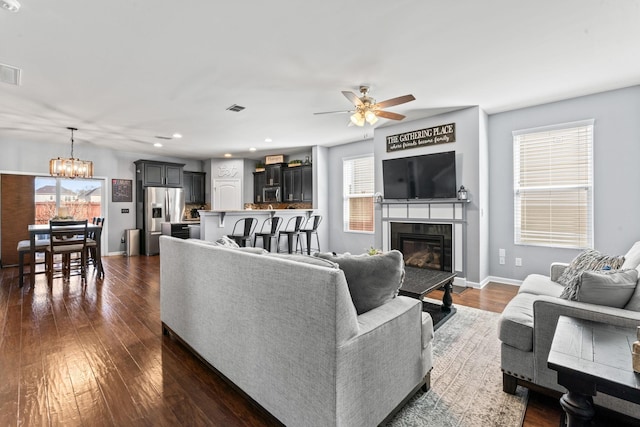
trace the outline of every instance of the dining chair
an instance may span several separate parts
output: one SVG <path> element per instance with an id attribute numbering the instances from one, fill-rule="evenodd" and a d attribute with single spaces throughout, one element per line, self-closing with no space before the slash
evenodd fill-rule
<path id="1" fill-rule="evenodd" d="M 68 221 L 70 220 L 56 221 L 52 220 L 49 222 L 50 232 L 50 241 L 46 253 L 46 267 L 48 279 L 48 283 L 51 287 L 54 278 L 62 277 L 67 281 L 72 274 L 81 276 L 84 281 L 86 278 L 87 246 L 86 247 L 87 233 L 87 220 L 77 221 Z M 58 254 L 61 258 L 60 262 L 55 262 Z"/>
<path id="2" fill-rule="evenodd" d="M 300 249 L 300 253 L 302 253 L 302 245 L 300 241 L 300 231 L 302 224 L 304 220 L 304 216 L 297 216 L 289 218 L 284 230 L 280 230 L 278 236 L 277 247 L 277 251 L 280 252 L 280 240 L 283 236 L 287 236 L 287 252 L 289 253 L 298 252 L 298 246 Z"/>
<path id="3" fill-rule="evenodd" d="M 87 236 L 87 240 L 86 244 L 87 248 L 87 265 L 90 264 L 95 268 L 97 264 L 96 256 L 97 252 L 96 247 L 97 247 L 96 232 L 94 231 L 88 231 Z M 93 225 L 104 227 L 104 217 L 94 217 L 92 221 Z"/>
<path id="4" fill-rule="evenodd" d="M 245 217 L 237 220 L 233 227 L 232 234 L 228 235 L 228 237 L 234 240 L 238 245 L 243 247 L 247 246 L 247 242 L 251 241 L 258 221 L 252 217 Z M 238 228 L 239 224 L 241 226 Z"/>
<path id="5" fill-rule="evenodd" d="M 18 242 L 17 249 L 19 257 L 19 287 L 23 287 L 24 283 L 24 276 L 29 274 L 31 272 L 25 273 L 24 268 L 24 260 L 25 254 L 29 254 L 31 251 L 31 244 L 30 240 L 22 240 Z M 49 245 L 49 239 L 36 239 L 34 255 L 37 258 L 34 264 L 36 266 L 45 264 L 41 257 L 46 253 L 46 250 Z M 46 268 L 44 270 L 35 272 L 35 274 L 47 273 Z"/>
<path id="6" fill-rule="evenodd" d="M 277 216 L 273 216 L 264 220 L 261 228 L 260 232 L 255 233 L 254 238 L 253 246 L 255 247 L 258 239 L 260 236 L 262 239 L 262 245 L 265 250 L 269 252 L 271 251 L 271 240 L 277 236 L 282 222 L 282 218 Z"/>

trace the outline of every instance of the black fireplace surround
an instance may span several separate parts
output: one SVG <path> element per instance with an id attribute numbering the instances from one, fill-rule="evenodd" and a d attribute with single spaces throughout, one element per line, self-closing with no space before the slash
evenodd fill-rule
<path id="1" fill-rule="evenodd" d="M 391 249 L 396 249 L 402 252 L 406 265 L 414 267 L 452 272 L 452 224 L 430 223 L 409 223 L 391 222 Z"/>

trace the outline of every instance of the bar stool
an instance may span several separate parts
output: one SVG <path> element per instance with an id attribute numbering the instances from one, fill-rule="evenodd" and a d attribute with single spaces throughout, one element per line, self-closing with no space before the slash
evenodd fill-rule
<path id="1" fill-rule="evenodd" d="M 288 253 L 298 252 L 298 247 L 300 247 L 300 253 L 303 252 L 302 248 L 302 244 L 300 240 L 300 230 L 304 217 L 302 216 L 296 216 L 290 218 L 287 223 L 284 230 L 280 231 L 278 236 L 277 247 L 277 252 L 281 252 L 280 249 L 280 240 L 283 236 L 287 236 L 287 249 Z M 295 249 L 294 251 L 293 241 L 295 237 Z"/>
<path id="2" fill-rule="evenodd" d="M 282 217 L 274 216 L 264 220 L 260 232 L 255 233 L 253 246 L 255 247 L 257 242 L 258 237 L 262 237 L 263 244 L 263 248 L 269 252 L 271 251 L 271 240 L 278 235 L 278 232 L 282 221 Z"/>
<path id="3" fill-rule="evenodd" d="M 243 247 L 247 246 L 247 242 L 250 241 L 257 225 L 257 219 L 251 217 L 241 218 L 242 219 L 237 220 L 233 227 L 232 234 L 228 235 L 228 237 L 234 240 L 238 245 Z M 239 224 L 242 224 L 239 229 L 236 234 L 236 230 Z"/>
<path id="4" fill-rule="evenodd" d="M 307 221 L 304 228 L 300 230 L 301 234 L 303 231 L 306 235 L 306 249 L 307 255 L 311 255 L 311 245 L 312 235 L 316 234 L 317 248 L 313 248 L 320 252 L 320 247 L 319 238 L 317 230 L 322 220 L 322 215 L 311 215 Z M 309 228 L 310 223 L 311 227 Z"/>

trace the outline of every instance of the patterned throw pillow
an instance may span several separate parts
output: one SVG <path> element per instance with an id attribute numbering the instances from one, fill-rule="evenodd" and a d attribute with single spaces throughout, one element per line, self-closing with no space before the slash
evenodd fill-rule
<path id="1" fill-rule="evenodd" d="M 616 270 L 620 268 L 624 262 L 624 256 L 610 256 L 602 254 L 598 250 L 589 249 L 584 251 L 573 260 L 558 279 L 558 283 L 564 285 L 565 287 L 560 297 L 569 300 L 576 300 L 579 286 L 579 281 L 581 274 L 585 271 L 594 271 L 608 269 Z"/>
<path id="2" fill-rule="evenodd" d="M 234 240 L 229 237 L 225 235 L 219 239 L 214 242 L 219 246 L 222 246 L 234 248 L 239 248 L 239 246 Z"/>

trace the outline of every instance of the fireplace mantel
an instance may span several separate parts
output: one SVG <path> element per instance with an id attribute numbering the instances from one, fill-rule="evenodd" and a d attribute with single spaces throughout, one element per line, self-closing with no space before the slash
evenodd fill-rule
<path id="1" fill-rule="evenodd" d="M 393 200 L 384 200 L 380 202 L 381 208 L 382 230 L 382 246 L 385 251 L 390 250 L 391 228 L 391 223 L 399 222 L 404 223 L 415 223 L 452 224 L 452 238 L 453 270 L 457 273 L 456 282 L 461 285 L 466 281 L 466 207 L 470 200 L 446 199 L 438 199 L 436 200 L 407 200 L 403 201 Z"/>

